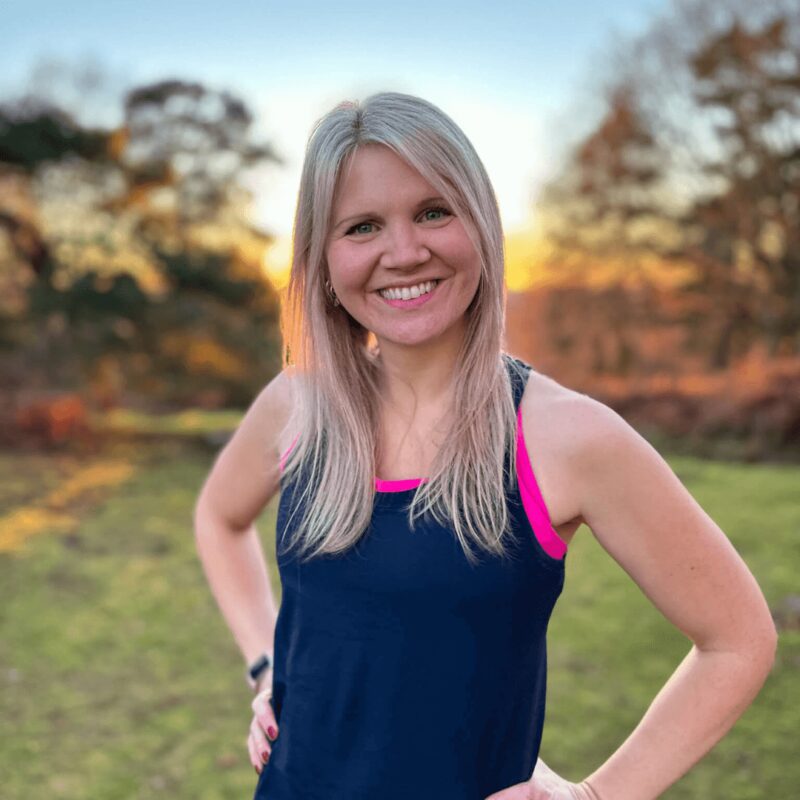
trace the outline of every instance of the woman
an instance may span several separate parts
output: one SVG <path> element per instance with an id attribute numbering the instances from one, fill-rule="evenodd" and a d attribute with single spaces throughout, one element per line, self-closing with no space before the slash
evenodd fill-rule
<path id="1" fill-rule="evenodd" d="M 195 515 L 198 549 L 213 592 L 248 664 L 256 694 L 247 746 L 259 776 L 256 799 L 427 800 L 642 800 L 659 796 L 718 741 L 755 697 L 773 662 L 776 634 L 764 597 L 741 558 L 656 452 L 610 408 L 566 388 L 502 352 L 504 317 L 503 240 L 497 204 L 485 169 L 463 132 L 434 105 L 410 95 L 380 92 L 360 104 L 343 102 L 318 122 L 308 142 L 295 219 L 294 254 L 285 313 L 286 368 L 265 387 L 218 458 L 198 499 Z M 538 757 L 544 721 L 547 623 L 562 588 L 567 547 L 583 522 L 666 617 L 693 641 L 692 648 L 630 737 L 596 772 L 575 784 L 555 774 Z M 278 490 L 277 553 L 283 591 L 278 620 L 254 520 Z"/>

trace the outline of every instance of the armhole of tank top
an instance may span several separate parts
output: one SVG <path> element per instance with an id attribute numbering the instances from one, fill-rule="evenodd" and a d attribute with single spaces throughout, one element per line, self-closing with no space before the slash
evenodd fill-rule
<path id="1" fill-rule="evenodd" d="M 558 534 L 552 524 L 550 515 L 535 477 L 524 436 L 520 401 L 517 412 L 517 432 L 516 441 L 517 479 L 524 510 L 534 534 L 543 551 L 555 562 L 562 561 L 568 549 L 568 545 Z"/>

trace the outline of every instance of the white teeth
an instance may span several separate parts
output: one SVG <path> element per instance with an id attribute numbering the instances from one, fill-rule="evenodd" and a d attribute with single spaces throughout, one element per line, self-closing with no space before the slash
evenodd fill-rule
<path id="1" fill-rule="evenodd" d="M 398 288 L 392 288 L 380 290 L 380 294 L 387 299 L 400 299 L 407 300 L 418 297 L 431 291 L 438 284 L 438 279 L 410 287 Z"/>

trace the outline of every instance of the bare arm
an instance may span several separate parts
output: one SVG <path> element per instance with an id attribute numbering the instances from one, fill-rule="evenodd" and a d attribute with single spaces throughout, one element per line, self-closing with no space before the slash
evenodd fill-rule
<path id="1" fill-rule="evenodd" d="M 682 776 L 724 736 L 757 695 L 774 662 L 777 634 L 767 604 L 755 579 L 726 536 L 689 493 L 658 453 L 613 410 L 582 395 L 568 411 L 574 436 L 574 480 L 580 499 L 582 517 L 606 551 L 619 563 L 666 618 L 689 638 L 694 645 L 653 701 L 637 727 L 608 760 L 583 781 L 599 800 L 653 800 Z"/>
<path id="2" fill-rule="evenodd" d="M 253 403 L 234 434 L 218 456 L 197 500 L 194 512 L 194 527 L 197 550 L 216 601 L 247 663 L 265 651 L 272 655 L 277 611 L 260 541 L 254 521 L 279 488 L 279 437 L 285 419 L 287 384 L 286 375 L 282 372 L 265 387 Z"/>

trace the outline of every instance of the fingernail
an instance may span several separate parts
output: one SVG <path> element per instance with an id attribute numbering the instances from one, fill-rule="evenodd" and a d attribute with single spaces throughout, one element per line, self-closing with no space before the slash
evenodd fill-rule
<path id="1" fill-rule="evenodd" d="M 277 732 L 273 726 L 269 726 L 267 731 L 269 736 L 273 740 L 277 738 Z"/>
<path id="2" fill-rule="evenodd" d="M 262 759 L 266 762 L 267 762 L 269 758 L 269 754 L 267 751 L 263 751 L 265 752 L 262 752 Z"/>

